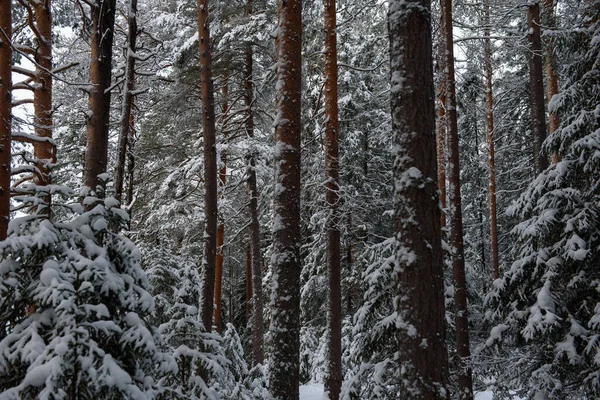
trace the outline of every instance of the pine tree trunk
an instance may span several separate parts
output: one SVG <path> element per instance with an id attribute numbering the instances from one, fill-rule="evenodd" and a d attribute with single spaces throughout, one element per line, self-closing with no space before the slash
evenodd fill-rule
<path id="1" fill-rule="evenodd" d="M 250 228 L 250 241 L 252 261 L 252 285 L 254 288 L 253 298 L 252 343 L 252 358 L 255 365 L 264 362 L 263 338 L 264 334 L 263 321 L 263 302 L 261 256 L 260 235 L 260 228 L 258 204 L 259 193 L 258 193 L 256 173 L 256 152 L 251 149 L 248 162 L 248 190 L 250 199 L 249 204 L 251 221 Z M 248 42 L 245 53 L 244 103 L 247 109 L 246 122 L 246 131 L 249 138 L 254 138 L 253 100 L 253 51 L 252 44 Z M 247 0 L 246 7 L 246 15 L 249 19 L 253 12 L 252 8 L 253 4 L 252 0 Z"/>
<path id="2" fill-rule="evenodd" d="M 222 331 L 221 311 L 222 293 L 223 266 L 224 256 L 224 222 L 221 220 L 218 226 L 216 243 L 217 249 L 216 257 L 215 280 L 215 298 L 214 323 L 218 332 Z M 218 184 L 220 191 L 220 199 L 223 200 L 226 186 L 227 164 L 227 155 L 225 150 L 221 148 L 220 155 L 219 180 Z M 224 121 L 228 113 L 229 83 L 228 75 L 226 72 L 223 77 L 222 95 L 223 99 L 222 112 L 221 120 Z M 223 143 L 226 144 L 226 137 L 223 135 Z"/>
<path id="3" fill-rule="evenodd" d="M 11 0 L 0 0 L 0 27 L 4 33 L 0 33 L 0 167 L 0 240 L 6 239 L 10 214 L 11 156 L 11 131 L 12 81 L 11 72 L 12 66 L 12 50 L 10 42 L 12 38 L 12 11 Z"/>
<path id="4" fill-rule="evenodd" d="M 135 115 L 133 111 L 134 102 L 132 104 L 132 109 L 130 117 L 130 124 L 128 142 L 128 152 L 127 175 L 128 179 L 127 194 L 127 204 L 131 206 L 133 202 L 134 192 L 134 182 L 135 160 L 134 152 L 135 136 L 136 133 L 135 128 Z M 130 207 L 129 209 L 130 218 L 132 211 Z"/>
<path id="5" fill-rule="evenodd" d="M 472 371 L 468 363 L 470 354 L 467 293 L 465 269 L 460 181 L 459 148 L 458 127 L 456 105 L 455 74 L 453 44 L 452 0 L 442 0 L 442 8 L 445 18 L 444 37 L 446 60 L 446 105 L 448 156 L 448 192 L 450 235 L 450 244 L 452 248 L 452 258 L 454 281 L 454 292 L 456 339 L 458 366 L 458 378 L 460 392 L 458 398 L 462 400 L 468 400 L 473 399 L 472 379 Z"/>
<path id="6" fill-rule="evenodd" d="M 441 227 L 445 229 L 446 223 L 446 194 L 446 128 L 445 105 L 446 88 L 445 79 L 445 71 L 446 67 L 445 58 L 445 46 L 443 43 L 443 34 L 438 47 L 438 70 L 439 76 L 436 88 L 437 109 L 436 130 L 436 147 L 437 151 L 438 181 L 438 186 L 440 193 L 440 199 L 442 208 L 442 212 L 440 220 Z M 443 13 L 440 19 L 440 30 L 443 32 L 445 22 Z"/>
<path id="7" fill-rule="evenodd" d="M 216 253 L 217 217 L 217 185 L 216 134 L 213 85 L 212 78 L 212 65 L 210 43 L 208 0 L 197 0 L 197 11 L 200 54 L 200 75 L 204 147 L 203 151 L 204 157 L 204 180 L 205 188 L 204 201 L 205 225 L 202 267 L 201 298 L 201 319 L 207 332 L 212 330 Z"/>
<path id="8" fill-rule="evenodd" d="M 548 160 L 541 149 L 546 136 L 546 128 L 542 58 L 541 32 L 540 25 L 540 9 L 539 2 L 528 5 L 527 15 L 529 31 L 528 37 L 529 45 L 529 71 L 530 85 L 531 107 L 531 118 L 534 148 L 534 159 L 535 173 L 538 174 L 544 171 L 548 166 Z"/>
<path id="9" fill-rule="evenodd" d="M 50 72 L 52 68 L 52 17 L 50 0 L 32 2 L 36 28 L 39 34 L 37 50 L 35 56 L 36 64 L 36 84 L 34 92 L 34 130 L 37 137 L 52 138 L 53 134 L 52 107 L 52 76 Z M 34 157 L 41 177 L 35 182 L 39 185 L 46 185 L 50 183 L 50 169 L 48 164 L 56 162 L 55 148 L 51 141 L 35 141 L 34 146 Z"/>
<path id="10" fill-rule="evenodd" d="M 558 74 L 556 70 L 556 56 L 554 46 L 551 40 L 546 40 L 546 55 L 545 59 L 547 103 L 549 103 L 554 95 L 558 94 Z M 554 4 L 553 0 L 543 0 L 543 2 L 545 21 L 544 25 L 550 28 L 556 28 L 556 21 L 554 11 Z M 549 135 L 555 132 L 558 128 L 560 124 L 560 116 L 555 112 L 549 112 Z M 552 154 L 552 163 L 554 164 L 560 161 L 560 155 L 556 154 Z"/>
<path id="11" fill-rule="evenodd" d="M 499 279 L 499 263 L 498 244 L 497 221 L 496 183 L 495 172 L 495 145 L 493 103 L 493 90 L 492 81 L 493 77 L 492 70 L 492 51 L 490 35 L 490 19 L 489 0 L 485 0 L 484 5 L 484 59 L 486 86 L 486 133 L 488 149 L 488 195 L 490 230 L 490 257 L 492 272 L 492 280 Z"/>
<path id="12" fill-rule="evenodd" d="M 400 364 L 405 374 L 397 377 L 400 387 L 398 398 L 409 399 L 419 393 L 418 399 L 446 399 L 448 375 L 445 329 L 444 293 L 439 199 L 437 184 L 435 109 L 435 97 L 433 77 L 430 1 L 425 0 L 393 0 L 389 3 L 388 22 L 390 49 L 392 128 L 396 160 L 394 164 L 396 264 L 393 279 L 397 286 L 394 306 L 401 319 L 413 329 L 399 328 L 397 333 Z"/>
<path id="13" fill-rule="evenodd" d="M 246 263 L 245 280 L 245 284 L 246 298 L 245 296 L 246 304 L 245 302 L 246 308 L 246 320 L 250 320 L 249 319 L 252 313 L 252 258 L 251 247 L 248 243 L 246 250 Z"/>
<path id="14" fill-rule="evenodd" d="M 90 44 L 91 49 L 90 78 L 92 84 L 89 94 L 89 105 L 90 115 L 87 128 L 87 141 L 85 159 L 84 184 L 95 191 L 98 183 L 98 175 L 107 172 L 109 118 L 111 94 L 108 90 L 111 84 L 112 50 L 114 32 L 115 6 L 116 0 L 98 0 L 91 8 L 91 21 Z"/>
<path id="15" fill-rule="evenodd" d="M 123 93 L 123 97 L 118 144 L 118 153 L 114 184 L 115 188 L 115 197 L 118 201 L 122 200 L 125 172 L 125 166 L 128 144 L 130 140 L 131 118 L 134 98 L 133 93 L 135 82 L 135 57 L 137 33 L 137 0 L 130 0 L 129 4 L 128 27 L 128 44 L 126 60 L 125 83 Z"/>
<path id="16" fill-rule="evenodd" d="M 326 224 L 327 238 L 327 266 L 329 278 L 329 300 L 327 316 L 329 338 L 327 358 L 327 369 L 325 381 L 325 390 L 328 394 L 330 400 L 339 400 L 342 379 L 341 372 L 341 282 L 340 272 L 341 262 L 341 253 L 338 203 L 339 205 L 339 144 L 338 101 L 338 77 L 336 23 L 336 0 L 324 0 L 324 28 L 325 76 L 324 93 L 326 126 L 325 131 L 325 147 L 326 201 L 329 212 Z"/>
<path id="17" fill-rule="evenodd" d="M 273 288 L 271 310 L 272 310 L 270 331 L 273 343 L 269 370 L 270 376 L 271 392 L 276 400 L 299 399 L 299 387 L 300 275 L 301 268 L 300 255 L 300 156 L 301 121 L 301 90 L 302 8 L 302 0 L 278 0 L 277 63 L 275 142 L 274 162 L 275 168 L 274 219 L 272 253 Z"/>

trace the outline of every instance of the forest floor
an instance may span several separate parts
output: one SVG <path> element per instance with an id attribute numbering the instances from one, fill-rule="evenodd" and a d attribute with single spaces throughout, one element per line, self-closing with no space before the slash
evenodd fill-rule
<path id="1" fill-rule="evenodd" d="M 324 385 L 319 383 L 316 384 L 312 384 L 304 385 L 300 386 L 300 400 L 323 400 Z M 492 400 L 493 396 L 493 392 L 489 391 L 479 392 L 475 394 L 475 400 Z"/>

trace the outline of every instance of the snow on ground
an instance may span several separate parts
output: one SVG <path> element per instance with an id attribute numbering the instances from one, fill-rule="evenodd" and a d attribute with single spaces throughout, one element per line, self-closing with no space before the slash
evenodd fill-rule
<path id="1" fill-rule="evenodd" d="M 323 400 L 324 384 L 310 384 L 300 386 L 300 400 Z M 493 392 L 489 391 L 481 392 L 475 394 L 475 400 L 493 400 Z"/>
<path id="2" fill-rule="evenodd" d="M 310 384 L 308 385 L 304 385 L 300 386 L 300 400 L 323 400 L 324 384 Z"/>

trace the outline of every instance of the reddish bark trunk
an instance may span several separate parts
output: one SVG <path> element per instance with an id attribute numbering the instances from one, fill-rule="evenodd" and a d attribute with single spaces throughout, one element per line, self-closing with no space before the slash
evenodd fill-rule
<path id="1" fill-rule="evenodd" d="M 558 94 L 558 74 L 556 71 L 556 56 L 554 46 L 551 40 L 546 40 L 546 55 L 545 59 L 546 81 L 547 103 L 549 103 L 554 95 Z M 554 12 L 554 4 L 553 0 L 543 0 L 544 11 L 546 22 L 544 25 L 550 28 L 556 28 L 556 22 Z M 549 135 L 555 132 L 558 128 L 560 124 L 560 116 L 554 112 L 549 112 Z M 561 159 L 559 154 L 552 154 L 552 163 L 554 164 L 560 161 Z"/>
<path id="2" fill-rule="evenodd" d="M 34 92 L 34 130 L 37 137 L 52 138 L 53 132 L 52 109 L 52 76 L 50 72 L 52 68 L 52 17 L 50 0 L 32 2 L 36 27 L 39 34 L 37 50 L 35 56 L 36 64 L 36 86 Z M 46 185 L 50 183 L 50 164 L 56 163 L 55 148 L 51 141 L 35 141 L 34 146 L 34 156 L 41 179 L 38 179 L 37 184 Z"/>
<path id="3" fill-rule="evenodd" d="M 223 264 L 224 256 L 224 224 L 222 220 L 218 225 L 217 234 L 217 248 L 215 274 L 215 300 L 214 323 L 218 332 L 221 332 L 222 328 L 221 313 L 222 291 Z M 219 181 L 220 195 L 222 201 L 224 198 L 224 193 L 226 185 L 227 163 L 227 155 L 225 150 L 221 150 L 220 155 Z M 228 76 L 226 73 L 223 77 L 222 97 L 223 97 L 222 115 L 221 119 L 224 120 L 228 112 L 228 101 L 229 91 Z M 226 138 L 223 136 L 223 142 L 226 143 Z"/>
<path id="4" fill-rule="evenodd" d="M 128 141 L 128 157 L 127 174 L 128 178 L 127 195 L 127 204 L 131 205 L 133 203 L 134 191 L 134 179 L 135 163 L 134 148 L 136 131 L 135 128 L 135 115 L 133 111 L 133 103 L 132 106 L 132 111 L 130 117 L 130 125 Z M 131 207 L 129 210 L 130 216 L 132 212 Z"/>
<path id="5" fill-rule="evenodd" d="M 415 398 L 415 392 L 419 399 L 429 400 L 446 398 L 448 375 L 445 336 L 444 288 L 443 279 L 439 196 L 438 198 L 435 123 L 435 98 L 433 77 L 430 2 L 426 0 L 395 0 L 389 2 L 388 25 L 390 40 L 391 98 L 392 126 L 396 159 L 394 165 L 395 194 L 394 198 L 396 251 L 394 281 L 396 285 L 395 309 L 404 322 L 414 328 L 414 332 L 401 327 L 397 330 L 399 358 L 404 374 L 397 377 L 400 387 L 397 397 L 404 399 Z"/>
<path id="6" fill-rule="evenodd" d="M 460 392 L 458 398 L 462 400 L 473 400 L 472 370 L 468 363 L 470 354 L 467 293 L 465 273 L 462 212 L 461 203 L 459 153 L 459 143 L 456 104 L 455 76 L 453 43 L 452 0 L 442 0 L 442 9 L 445 17 L 444 34 L 446 61 L 446 109 L 448 144 L 448 193 L 450 232 L 450 242 L 452 249 L 452 258 L 454 281 L 454 294 L 456 339 L 458 366 L 458 378 Z"/>
<path id="7" fill-rule="evenodd" d="M 530 86 L 531 108 L 531 120 L 532 126 L 535 174 L 538 174 L 544 171 L 548 166 L 548 160 L 542 150 L 542 146 L 546 136 L 546 129 L 545 112 L 542 55 L 541 33 L 540 24 L 540 9 L 539 2 L 528 5 L 527 15 L 529 31 L 528 37 L 529 45 L 529 72 Z"/>
<path id="8" fill-rule="evenodd" d="M 301 125 L 301 79 L 302 65 L 301 61 L 302 39 L 302 0 L 278 0 L 277 61 L 276 109 L 274 162 L 275 168 L 274 219 L 272 253 L 273 289 L 271 309 L 271 335 L 273 343 L 270 366 L 270 376 L 271 392 L 276 400 L 299 399 L 299 384 L 300 274 L 301 269 L 300 254 L 300 151 Z"/>
<path id="9" fill-rule="evenodd" d="M 211 57 L 208 4 L 208 0 L 197 0 L 197 11 L 200 54 L 200 75 L 204 147 L 203 151 L 204 157 L 204 178 L 205 190 L 204 203 L 205 219 L 204 250 L 202 262 L 201 303 L 201 319 L 207 332 L 212 330 L 216 253 L 217 219 L 217 184 L 216 135 L 213 86 L 212 77 L 212 61 Z"/>
<path id="10" fill-rule="evenodd" d="M 0 240 L 6 239 L 10 214 L 10 191 L 11 159 L 11 129 L 12 81 L 11 77 L 12 59 L 12 50 L 10 42 L 12 35 L 12 13 L 10 0 L 0 0 L 0 27 L 5 34 L 0 33 Z"/>
<path id="11" fill-rule="evenodd" d="M 492 70 L 492 51 L 490 35 L 490 21 L 489 0 L 484 1 L 484 56 L 486 87 L 486 131 L 488 150 L 488 196 L 490 227 L 490 257 L 492 272 L 492 280 L 499 279 L 499 262 L 498 245 L 497 222 L 497 211 L 496 190 L 495 167 L 494 118 L 493 111 L 493 88 L 492 81 L 493 77 Z"/>
<path id="12" fill-rule="evenodd" d="M 137 0 L 130 0 L 129 4 L 128 25 L 128 46 L 126 60 L 125 83 L 123 94 L 123 98 L 118 145 L 118 153 L 114 184 L 115 188 L 115 198 L 120 202 L 122 198 L 125 174 L 125 165 L 128 145 L 130 140 L 131 120 L 134 98 L 133 92 L 135 85 L 135 56 L 137 33 Z"/>
<path id="13" fill-rule="evenodd" d="M 112 49 L 114 30 L 115 8 L 116 0 L 98 0 L 91 8 L 91 21 L 90 44 L 91 49 L 90 78 L 92 84 L 89 94 L 89 104 L 90 116 L 87 129 L 87 141 L 85 159 L 84 184 L 95 191 L 98 183 L 98 175 L 107 172 L 109 118 L 111 94 L 109 90 L 111 83 Z"/>
<path id="14" fill-rule="evenodd" d="M 329 333 L 329 345 L 327 357 L 327 374 L 325 380 L 325 388 L 330 400 L 339 400 L 342 379 L 341 366 L 341 281 L 340 272 L 341 264 L 340 260 L 341 254 L 338 205 L 339 201 L 339 144 L 338 101 L 338 77 L 336 23 L 336 0 L 324 0 L 324 25 L 325 77 L 324 92 L 326 125 L 325 130 L 325 147 L 326 201 L 329 212 L 327 223 L 327 266 L 329 278 L 329 300 L 327 317 Z"/>
<path id="15" fill-rule="evenodd" d="M 256 152 L 251 150 L 248 163 L 248 190 L 250 199 L 249 204 L 251 221 L 250 226 L 250 241 L 252 261 L 252 285 L 254 289 L 253 305 L 254 313 L 252 321 L 252 357 L 254 364 L 264 363 L 263 336 L 264 338 L 263 317 L 263 305 L 261 251 L 260 240 L 260 226 L 258 206 L 258 199 L 259 195 L 257 186 L 256 171 Z M 245 60 L 244 101 L 247 109 L 246 122 L 246 131 L 249 138 L 254 138 L 253 99 L 253 53 L 252 44 L 250 43 L 246 46 Z M 252 8 L 253 4 L 252 0 L 247 0 L 246 7 L 246 17 L 252 16 Z"/>

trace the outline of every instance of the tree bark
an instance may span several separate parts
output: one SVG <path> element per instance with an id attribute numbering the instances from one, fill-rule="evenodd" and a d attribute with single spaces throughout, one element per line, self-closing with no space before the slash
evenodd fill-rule
<path id="1" fill-rule="evenodd" d="M 546 55 L 545 59 L 546 81 L 547 103 L 549 104 L 554 95 L 558 94 L 558 74 L 556 70 L 556 56 L 554 46 L 551 40 L 546 40 Z M 546 21 L 544 25 L 550 28 L 556 28 L 556 21 L 554 11 L 554 4 L 553 0 L 543 0 L 543 4 L 544 14 Z M 560 124 L 560 116 L 555 112 L 549 112 L 549 135 L 555 132 L 558 128 Z M 560 161 L 560 154 L 552 154 L 552 163 L 554 164 Z"/>
<path id="2" fill-rule="evenodd" d="M 12 50 L 10 42 L 12 38 L 12 13 L 10 0 L 0 0 L 0 27 L 4 33 L 0 33 L 0 167 L 0 240 L 6 240 L 10 216 L 11 156 L 11 122 L 12 116 L 11 112 L 12 100 Z"/>
<path id="3" fill-rule="evenodd" d="M 497 216 L 496 182 L 495 173 L 495 145 L 493 103 L 493 88 L 492 81 L 493 77 L 492 68 L 492 51 L 490 35 L 490 19 L 489 0 L 485 0 L 484 5 L 484 60 L 486 87 L 486 133 L 488 149 L 488 197 L 490 228 L 490 259 L 492 271 L 492 280 L 499 279 L 499 260 L 498 247 Z"/>
<path id="4" fill-rule="evenodd" d="M 341 366 L 341 279 L 340 275 L 341 261 L 341 253 L 339 221 L 339 139 L 338 106 L 338 76 L 337 53 L 336 20 L 336 0 L 324 0 L 324 25 L 325 79 L 324 90 L 325 112 L 325 147 L 326 201 L 329 212 L 326 224 L 327 238 L 327 266 L 329 278 L 329 300 L 327 317 L 329 334 L 329 340 L 327 358 L 327 369 L 325 381 L 325 390 L 328 394 L 330 400 L 339 400 L 342 379 Z"/>
<path id="5" fill-rule="evenodd" d="M 36 64 L 36 84 L 34 92 L 34 131 L 37 137 L 52 138 L 53 134 L 52 107 L 52 77 L 51 73 L 52 67 L 52 23 L 51 4 L 50 0 L 32 2 L 37 33 L 39 33 L 37 50 L 35 56 Z M 34 156 L 41 179 L 36 180 L 38 185 L 50 185 L 50 164 L 56 163 L 55 148 L 52 142 L 48 141 L 35 141 L 34 146 Z"/>
<path id="6" fill-rule="evenodd" d="M 399 355 L 403 374 L 397 377 L 400 384 L 398 398 L 417 398 L 426 400 L 447 398 L 448 367 L 445 340 L 445 317 L 439 198 L 437 184 L 435 109 L 435 97 L 433 77 L 430 1 L 425 0 L 394 0 L 389 2 L 388 25 L 390 44 L 391 96 L 392 128 L 395 152 L 394 175 L 395 234 L 396 244 L 395 269 L 393 279 L 396 284 L 396 294 L 394 306 L 401 320 L 412 328 L 400 327 L 397 332 Z"/>
<path id="7" fill-rule="evenodd" d="M 534 161 L 535 173 L 539 174 L 545 170 L 548 166 L 548 159 L 544 154 L 542 148 L 543 143 L 546 137 L 546 129 L 542 59 L 542 51 L 540 21 L 540 9 L 539 2 L 528 5 L 527 16 L 529 31 L 528 37 L 529 45 L 529 74 L 530 86 L 531 108 L 531 118 L 533 138 Z"/>
<path id="8" fill-rule="evenodd" d="M 90 115 L 87 128 L 87 143 L 85 157 L 84 184 L 95 192 L 98 181 L 98 175 L 107 172 L 109 120 L 111 94 L 109 89 L 111 85 L 112 49 L 114 33 L 115 7 L 116 0 L 99 0 L 91 6 L 91 21 L 90 44 L 91 48 L 90 79 L 92 84 L 89 94 L 89 105 Z"/>
<path id="9" fill-rule="evenodd" d="M 136 130 L 135 132 L 135 115 L 133 111 L 134 102 L 132 104 L 132 108 L 129 125 L 130 125 L 129 131 L 128 142 L 128 150 L 127 154 L 128 154 L 127 174 L 128 178 L 127 195 L 127 204 L 131 206 L 133 202 L 134 192 L 134 182 L 135 160 L 134 150 Z M 129 208 L 130 217 L 132 212 L 131 208 Z"/>
<path id="10" fill-rule="evenodd" d="M 272 253 L 273 289 L 271 309 L 272 310 L 270 330 L 273 344 L 269 371 L 270 376 L 271 392 L 276 400 L 299 399 L 299 384 L 300 278 L 301 265 L 300 257 L 300 158 L 301 118 L 301 88 L 302 10 L 302 0 L 278 0 L 277 59 L 275 142 L 274 162 L 275 168 L 274 219 Z"/>
<path id="11" fill-rule="evenodd" d="M 212 65 L 210 43 L 208 0 L 197 0 L 197 11 L 200 54 L 200 75 L 204 147 L 203 151 L 204 157 L 204 176 L 205 192 L 204 197 L 205 227 L 202 266 L 201 299 L 201 317 L 205 330 L 211 332 L 212 326 L 215 273 L 216 252 L 217 216 L 217 184 L 216 137 L 214 98 L 212 75 Z"/>
<path id="12" fill-rule="evenodd" d="M 467 294 L 464 253 L 462 212 L 461 203 L 459 153 L 459 144 L 456 102 L 455 77 L 453 43 L 452 0 L 442 0 L 441 4 L 445 19 L 444 27 L 446 63 L 446 107 L 448 155 L 449 166 L 448 171 L 448 192 L 450 235 L 450 242 L 452 249 L 452 258 L 454 281 L 454 292 L 456 339 L 458 364 L 459 400 L 473 400 L 472 377 L 472 370 L 468 363 L 470 353 Z"/>
<path id="13" fill-rule="evenodd" d="M 256 173 L 256 152 L 252 149 L 249 154 L 248 165 L 248 179 L 247 183 L 250 200 L 249 205 L 251 221 L 250 226 L 250 237 L 252 273 L 252 285 L 254 289 L 252 305 L 254 310 L 252 322 L 252 358 L 255 365 L 264 362 L 263 337 L 264 337 L 263 318 L 263 305 L 261 251 L 260 240 L 260 226 L 258 204 L 259 193 L 258 193 Z M 244 100 L 247 111 L 246 120 L 246 132 L 249 138 L 254 138 L 253 100 L 253 52 L 252 43 L 248 43 L 246 47 L 245 54 Z M 253 0 L 247 0 L 246 7 L 246 15 L 249 19 L 252 14 Z"/>
<path id="14" fill-rule="evenodd" d="M 217 249 L 216 257 L 215 280 L 215 300 L 214 323 L 218 332 L 222 330 L 221 312 L 222 292 L 222 287 L 224 251 L 224 223 L 222 217 L 218 226 L 216 243 Z M 226 151 L 222 148 L 220 152 L 220 156 L 219 179 L 220 199 L 223 200 L 226 186 L 227 162 L 227 156 Z M 227 115 L 229 106 L 228 102 L 229 92 L 229 85 L 227 72 L 223 77 L 222 95 L 223 99 L 222 112 L 221 120 L 224 121 Z M 226 144 L 226 138 L 224 135 L 222 143 Z"/>
<path id="15" fill-rule="evenodd" d="M 246 249 L 246 273 L 245 277 L 246 301 L 246 320 L 248 320 L 252 313 L 252 257 L 251 248 L 249 244 Z"/>
<path id="16" fill-rule="evenodd" d="M 128 145 L 130 140 L 131 119 L 134 97 L 133 92 L 135 85 L 135 72 L 137 28 L 137 0 L 130 0 L 129 4 L 128 25 L 128 44 L 126 61 L 125 82 L 123 93 L 123 97 L 118 144 L 118 153 L 114 184 L 115 186 L 115 198 L 121 203 L 123 190 L 125 173 L 125 165 Z"/>
<path id="17" fill-rule="evenodd" d="M 445 79 L 445 71 L 446 67 L 445 58 L 445 46 L 443 42 L 443 36 L 442 34 L 438 48 L 438 68 L 439 76 L 436 88 L 437 109 L 436 132 L 437 165 L 438 167 L 438 186 L 440 193 L 440 198 L 442 209 L 442 213 L 440 219 L 441 227 L 445 229 L 446 223 L 446 209 L 447 205 L 446 199 L 447 195 L 446 190 L 446 128 L 445 105 L 446 88 Z M 443 13 L 440 19 L 440 31 L 443 32 L 445 22 Z"/>

